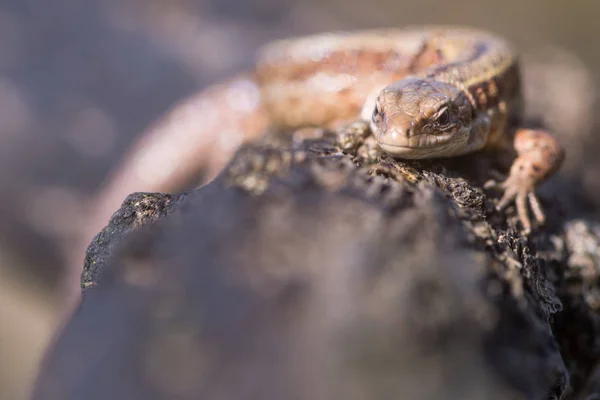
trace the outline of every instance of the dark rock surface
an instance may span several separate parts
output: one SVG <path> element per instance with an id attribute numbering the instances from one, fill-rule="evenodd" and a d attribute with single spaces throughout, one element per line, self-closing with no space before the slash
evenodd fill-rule
<path id="1" fill-rule="evenodd" d="M 292 146 L 283 146 L 275 138 L 264 146 L 243 148 L 222 174 L 209 185 L 182 195 L 132 194 L 89 248 L 83 278 L 84 300 L 45 361 L 34 399 L 392 399 L 530 399 L 583 398 L 600 384 L 594 377 L 600 327 L 596 313 L 600 303 L 597 282 L 600 227 L 582 219 L 568 219 L 574 204 L 560 201 L 561 179 L 553 179 L 551 190 L 540 192 L 549 223 L 527 236 L 521 235 L 513 206 L 503 213 L 493 210 L 499 194 L 482 190 L 492 167 L 484 154 L 436 162 L 400 162 L 378 155 L 364 138 L 361 125 L 351 125 L 336 135 L 315 131 L 317 138 L 301 139 L 299 132 Z"/>
<path id="2" fill-rule="evenodd" d="M 173 207 L 183 195 L 172 195 L 157 193 L 133 193 L 125 199 L 120 209 L 115 212 L 106 228 L 96 235 L 86 252 L 81 280 L 83 291 L 96 285 L 99 274 L 104 268 L 121 241 L 125 236 L 143 225 L 147 225 L 169 214 Z"/>

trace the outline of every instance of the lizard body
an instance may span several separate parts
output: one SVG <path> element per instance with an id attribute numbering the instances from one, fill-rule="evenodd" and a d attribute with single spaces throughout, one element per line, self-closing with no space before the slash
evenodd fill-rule
<path id="1" fill-rule="evenodd" d="M 101 204 L 115 203 L 132 191 L 174 191 L 180 189 L 203 169 L 209 169 L 209 177 L 216 176 L 241 144 L 257 139 L 270 127 L 293 129 L 306 126 L 334 126 L 342 122 L 360 119 L 369 120 L 372 133 L 381 149 L 394 157 L 407 159 L 453 157 L 481 150 L 501 150 L 513 154 L 509 177 L 497 186 L 505 191 L 497 206 L 501 209 L 514 201 L 525 231 L 531 229 L 527 201 L 540 224 L 545 218 L 535 194 L 535 186 L 556 172 L 564 158 L 564 150 L 551 135 L 541 130 L 521 129 L 523 109 L 518 58 L 510 44 L 496 35 L 476 29 L 432 26 L 428 27 L 331 33 L 273 42 L 260 50 L 255 70 L 224 83 L 209 87 L 178 105 L 139 141 L 102 195 Z"/>

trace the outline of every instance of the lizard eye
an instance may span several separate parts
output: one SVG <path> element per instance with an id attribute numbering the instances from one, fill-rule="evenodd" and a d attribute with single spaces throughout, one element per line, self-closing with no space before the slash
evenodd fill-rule
<path id="1" fill-rule="evenodd" d="M 377 103 L 374 110 L 372 118 L 374 122 L 380 119 L 381 118 L 383 118 L 384 114 L 380 107 L 379 103 Z"/>
<path id="2" fill-rule="evenodd" d="M 439 111 L 436 117 L 436 120 L 439 125 L 444 126 L 449 125 L 451 121 L 450 112 L 448 108 L 449 107 L 445 107 Z"/>

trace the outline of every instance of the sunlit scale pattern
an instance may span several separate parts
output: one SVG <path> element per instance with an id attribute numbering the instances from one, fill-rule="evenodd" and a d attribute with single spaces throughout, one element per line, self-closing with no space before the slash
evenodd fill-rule
<path id="1" fill-rule="evenodd" d="M 387 38 L 373 35 L 380 40 L 371 40 L 363 35 L 339 34 L 328 34 L 320 40 L 305 39 L 291 42 L 283 41 L 267 47 L 257 65 L 258 80 L 262 87 L 264 96 L 263 101 L 270 113 L 274 124 L 287 127 L 296 127 L 304 125 L 324 125 L 359 117 L 361 109 L 369 95 L 407 74 L 418 45 L 417 41 L 404 42 L 404 47 L 391 32 Z"/>
<path id="2" fill-rule="evenodd" d="M 384 87 L 409 75 L 431 76 L 438 80 L 450 82 L 463 89 L 475 107 L 496 106 L 501 95 L 506 94 L 501 85 L 503 81 L 502 71 L 509 70 L 515 61 L 512 50 L 506 42 L 491 35 L 465 28 L 445 29 L 422 27 L 417 28 L 377 30 L 355 33 L 349 32 L 320 35 L 298 39 L 278 41 L 269 45 L 261 52 L 257 66 L 257 78 L 263 89 L 263 101 L 271 116 L 274 124 L 291 127 L 328 124 L 356 117 L 367 100 Z M 435 51 L 423 50 L 423 46 L 428 43 Z M 518 90 L 518 81 L 507 89 Z"/>

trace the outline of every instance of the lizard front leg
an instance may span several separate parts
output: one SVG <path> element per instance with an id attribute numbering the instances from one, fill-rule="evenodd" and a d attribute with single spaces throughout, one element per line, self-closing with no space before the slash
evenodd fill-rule
<path id="1" fill-rule="evenodd" d="M 529 204 L 537 222 L 541 224 L 545 222 L 545 216 L 539 201 L 535 193 L 535 187 L 552 175 L 559 169 L 565 157 L 565 151 L 552 135 L 543 130 L 535 129 L 517 129 L 514 138 L 514 149 L 518 155 L 511 166 L 508 178 L 501 183 L 489 182 L 486 187 L 498 187 L 504 191 L 503 196 L 499 201 L 496 208 L 502 210 L 514 201 L 516 206 L 519 219 L 528 234 L 531 230 L 531 224 L 527 204 Z"/>

